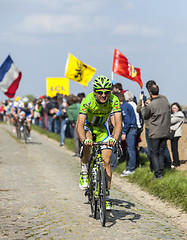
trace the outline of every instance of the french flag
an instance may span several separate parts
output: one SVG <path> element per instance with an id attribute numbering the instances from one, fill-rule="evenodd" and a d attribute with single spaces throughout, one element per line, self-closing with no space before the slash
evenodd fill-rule
<path id="1" fill-rule="evenodd" d="M 21 81 L 22 74 L 15 64 L 14 63 L 9 54 L 8 56 L 1 66 L 0 69 L 0 89 L 7 97 L 12 98 L 14 97 L 17 89 L 19 85 L 20 79 Z"/>

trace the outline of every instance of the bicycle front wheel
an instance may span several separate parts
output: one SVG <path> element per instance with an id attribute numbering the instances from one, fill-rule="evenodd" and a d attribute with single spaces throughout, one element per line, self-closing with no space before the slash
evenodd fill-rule
<path id="1" fill-rule="evenodd" d="M 21 125 L 20 122 L 17 122 L 16 126 L 16 130 L 17 138 L 20 139 L 21 139 L 21 133 L 20 129 Z"/>
<path id="2" fill-rule="evenodd" d="M 28 141 L 28 130 L 27 126 L 24 126 L 24 138 L 26 144 Z"/>
<path id="3" fill-rule="evenodd" d="M 91 210 L 91 214 L 96 220 L 97 214 L 97 199 L 95 197 L 95 182 L 93 172 L 93 159 L 91 158 L 89 162 L 88 170 L 89 182 L 87 194 L 88 194 L 88 201 L 90 204 Z"/>
<path id="4" fill-rule="evenodd" d="M 106 179 L 104 166 L 102 162 L 100 162 L 99 175 L 99 208 L 100 218 L 102 226 L 105 226 L 106 218 Z"/>
<path id="5" fill-rule="evenodd" d="M 97 215 L 97 205 L 98 201 L 95 197 L 95 185 L 93 181 L 91 179 L 90 190 L 90 196 L 89 194 L 90 200 L 91 212 L 92 216 L 96 219 Z"/>

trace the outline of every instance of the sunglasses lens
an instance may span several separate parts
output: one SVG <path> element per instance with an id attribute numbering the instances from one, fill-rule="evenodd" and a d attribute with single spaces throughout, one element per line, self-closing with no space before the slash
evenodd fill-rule
<path id="1" fill-rule="evenodd" d="M 96 91 L 99 95 L 103 95 L 103 94 L 107 95 L 111 92 L 109 91 Z"/>

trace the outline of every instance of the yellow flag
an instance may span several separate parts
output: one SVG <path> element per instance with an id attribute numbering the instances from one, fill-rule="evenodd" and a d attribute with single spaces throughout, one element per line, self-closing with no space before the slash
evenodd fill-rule
<path id="1" fill-rule="evenodd" d="M 68 78 L 81 84 L 86 87 L 88 83 L 92 78 L 94 74 L 96 71 L 96 69 L 86 64 L 85 64 L 75 57 L 70 53 L 69 52 L 69 56 L 66 65 L 65 75 L 67 79 Z"/>
<path id="2" fill-rule="evenodd" d="M 47 96 L 53 97 L 56 96 L 57 93 L 67 95 L 69 95 L 69 79 L 67 78 L 47 78 L 46 81 Z"/>

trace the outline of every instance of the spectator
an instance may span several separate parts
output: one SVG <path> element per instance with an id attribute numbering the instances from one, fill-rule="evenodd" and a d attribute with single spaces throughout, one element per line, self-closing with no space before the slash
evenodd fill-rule
<path id="1" fill-rule="evenodd" d="M 138 168 L 139 164 L 139 154 L 138 145 L 140 137 L 143 127 L 143 120 L 141 116 L 142 115 L 137 112 L 137 105 L 134 101 L 134 95 L 128 90 L 124 92 L 125 101 L 128 102 L 133 108 L 135 113 L 137 126 L 137 130 L 136 143 L 136 165 Z"/>
<path id="2" fill-rule="evenodd" d="M 76 96 L 72 96 L 72 104 L 69 105 L 67 113 L 68 114 L 68 118 L 70 122 L 71 123 L 74 130 L 74 135 L 75 151 L 75 155 L 74 153 L 73 157 L 79 157 L 80 155 L 80 142 L 79 137 L 77 131 L 76 124 L 80 109 L 80 97 Z"/>
<path id="3" fill-rule="evenodd" d="M 116 149 L 116 146 L 113 146 L 112 149 L 111 161 L 111 165 L 112 171 L 116 166 L 117 168 L 118 162 L 118 157 Z M 111 112 L 110 115 L 108 122 L 109 125 L 109 129 L 110 135 L 113 135 L 113 131 L 115 123 L 114 116 L 113 112 Z M 113 94 L 117 96 L 118 93 Z"/>
<path id="4" fill-rule="evenodd" d="M 4 121 L 4 110 L 5 112 L 4 107 L 3 100 L 0 104 L 0 121 Z"/>
<path id="5" fill-rule="evenodd" d="M 45 106 L 45 97 L 47 96 L 44 95 L 42 96 L 40 96 L 39 100 L 41 103 L 42 109 L 40 113 L 40 126 L 41 128 L 45 128 L 45 110 L 44 112 Z"/>
<path id="6" fill-rule="evenodd" d="M 150 147 L 149 130 L 149 120 L 145 120 L 145 134 L 147 145 L 147 156 L 150 162 L 150 170 L 153 171 L 152 161 L 151 158 L 150 151 Z M 164 154 L 164 159 L 165 167 L 170 168 L 171 166 L 171 159 L 169 151 L 166 143 Z M 137 105 L 137 112 L 141 114 L 142 100 L 143 100 L 144 104 L 146 100 L 146 96 L 144 94 L 140 94 L 140 99 Z M 155 84 L 156 86 L 156 82 L 154 80 L 150 80 L 146 83 L 146 87 L 147 91 L 151 86 Z M 165 98 L 166 100 L 168 99 L 164 96 L 159 94 L 159 96 Z M 148 97 L 147 100 L 149 100 L 152 98 Z"/>
<path id="7" fill-rule="evenodd" d="M 179 156 L 178 149 L 178 142 L 180 138 L 182 135 L 182 125 L 184 122 L 184 115 L 182 111 L 181 106 L 176 102 L 174 102 L 171 106 L 171 123 L 170 130 L 174 130 L 175 131 L 173 139 L 171 139 L 171 147 L 172 155 L 173 159 L 172 168 L 180 166 Z"/>
<path id="8" fill-rule="evenodd" d="M 55 114 L 60 110 L 59 109 L 59 101 L 57 96 L 55 96 L 52 98 L 53 108 L 55 109 L 54 112 L 55 110 L 54 114 L 55 113 L 53 116 L 54 128 L 54 132 L 57 134 L 61 133 L 60 132 L 60 119 L 58 115 Z"/>
<path id="9" fill-rule="evenodd" d="M 54 107 L 52 100 L 50 97 L 47 97 L 47 103 L 46 101 L 45 111 L 47 114 L 47 129 L 49 132 L 53 132 L 54 130 L 54 120 L 53 116 L 58 112 L 58 109 Z"/>
<path id="10" fill-rule="evenodd" d="M 86 96 L 84 92 L 81 92 L 82 93 L 78 93 L 77 97 L 78 96 L 80 100 L 80 104 L 82 101 Z"/>
<path id="11" fill-rule="evenodd" d="M 127 151 L 129 156 L 129 160 L 127 164 L 126 168 L 121 175 L 123 177 L 133 174 L 135 172 L 136 162 L 136 145 L 137 129 L 136 118 L 134 110 L 132 106 L 127 102 L 125 100 L 124 94 L 120 93 L 119 93 L 118 97 L 121 105 L 122 123 L 122 132 L 121 139 L 122 141 L 126 140 L 127 147 Z"/>
<path id="12" fill-rule="evenodd" d="M 59 111 L 57 115 L 60 116 L 61 122 L 60 136 L 61 138 L 60 142 L 60 146 L 64 146 L 65 139 L 65 135 L 68 121 L 67 109 L 68 107 L 66 99 L 63 99 L 62 104 L 61 102 L 59 109 L 60 107 Z"/>
<path id="13" fill-rule="evenodd" d="M 143 98 L 142 101 L 142 107 L 141 109 L 142 115 L 145 120 L 149 120 L 149 129 L 150 149 L 151 159 L 153 167 L 154 173 L 154 179 L 161 178 L 162 178 L 163 173 L 164 157 L 164 152 L 167 140 L 170 130 L 169 131 L 170 121 L 170 107 L 168 101 L 164 98 L 158 95 L 159 93 L 159 87 L 155 84 L 148 88 L 149 93 L 151 98 L 151 100 L 147 100 L 144 105 Z"/>
<path id="14" fill-rule="evenodd" d="M 47 131 L 47 115 L 48 115 L 46 111 L 46 105 L 48 102 L 48 97 L 47 96 L 43 96 L 42 106 L 43 108 L 43 117 L 42 122 L 44 123 L 44 127 Z"/>
<path id="15" fill-rule="evenodd" d="M 41 126 L 40 121 L 41 117 L 41 113 L 43 109 L 41 104 L 41 100 L 39 99 L 35 101 L 37 102 L 36 103 L 34 107 L 34 121 L 35 125 L 40 126 Z"/>
<path id="16" fill-rule="evenodd" d="M 113 93 L 116 92 L 120 93 L 124 93 L 124 91 L 122 87 L 122 84 L 120 83 L 115 83 L 113 86 Z"/>

